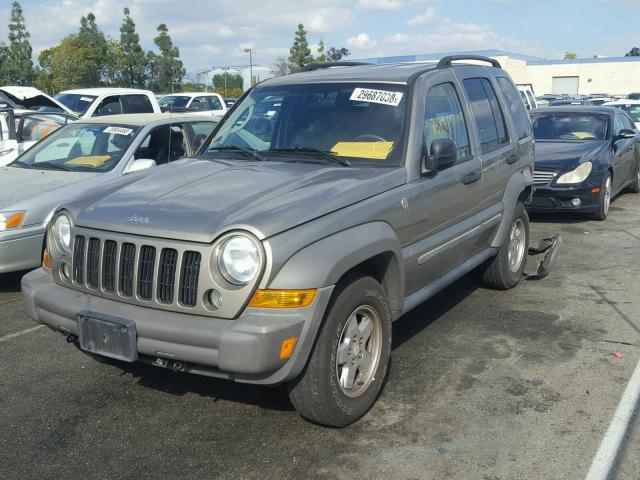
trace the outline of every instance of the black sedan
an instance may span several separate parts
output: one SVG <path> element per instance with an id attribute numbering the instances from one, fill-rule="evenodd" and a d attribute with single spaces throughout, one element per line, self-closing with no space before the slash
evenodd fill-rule
<path id="1" fill-rule="evenodd" d="M 535 187 L 532 201 L 527 207 L 531 212 L 574 211 L 588 213 L 596 220 L 604 220 L 608 214 L 611 199 L 626 189 L 636 193 L 640 192 L 640 136 L 628 114 L 621 110 L 608 107 L 567 106 L 545 108 L 530 112 L 535 140 Z"/>

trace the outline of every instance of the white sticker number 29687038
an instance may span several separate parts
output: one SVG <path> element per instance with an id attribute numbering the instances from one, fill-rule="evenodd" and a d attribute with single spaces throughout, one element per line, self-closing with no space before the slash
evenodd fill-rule
<path id="1" fill-rule="evenodd" d="M 353 101 L 359 101 L 375 103 L 393 106 L 398 106 L 403 97 L 403 92 L 397 92 L 360 88 L 355 88 L 350 98 Z"/>

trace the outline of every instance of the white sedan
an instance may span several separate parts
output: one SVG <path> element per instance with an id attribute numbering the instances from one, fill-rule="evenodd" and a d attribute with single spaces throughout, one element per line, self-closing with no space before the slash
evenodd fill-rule
<path id="1" fill-rule="evenodd" d="M 609 106 L 621 109 L 627 112 L 631 117 L 635 124 L 636 129 L 640 130 L 640 100 L 623 99 L 620 100 L 604 103 L 603 106 Z"/>

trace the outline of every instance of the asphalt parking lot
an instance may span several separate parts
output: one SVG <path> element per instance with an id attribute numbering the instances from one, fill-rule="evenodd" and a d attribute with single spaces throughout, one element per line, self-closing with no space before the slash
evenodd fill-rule
<path id="1" fill-rule="evenodd" d="M 559 261 L 550 277 L 541 281 L 525 281 L 514 291 L 498 292 L 478 288 L 471 274 L 394 324 L 393 365 L 385 391 L 372 411 L 361 421 L 346 429 L 332 430 L 310 424 L 296 415 L 283 388 L 263 388 L 174 373 L 142 365 L 127 366 L 98 363 L 66 343 L 62 336 L 30 322 L 23 313 L 19 290 L 19 275 L 0 276 L 0 478 L 222 478 L 299 479 L 303 478 L 502 479 L 584 479 L 640 356 L 640 196 L 626 194 L 615 200 L 609 220 L 602 223 L 567 217 L 537 217 L 531 227 L 535 239 L 560 231 L 565 241 Z M 638 480 L 640 468 L 640 428 L 637 417 L 629 429 L 614 478 Z"/>

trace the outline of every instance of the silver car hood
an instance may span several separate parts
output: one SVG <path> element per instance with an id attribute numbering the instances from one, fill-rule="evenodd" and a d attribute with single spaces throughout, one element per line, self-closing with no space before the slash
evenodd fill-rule
<path id="1" fill-rule="evenodd" d="M 146 175 L 124 180 L 82 195 L 63 207 L 68 208 L 78 225 L 97 229 L 207 243 L 212 241 L 223 232 L 234 229 L 248 229 L 261 238 L 265 238 L 399 186 L 406 182 L 406 171 L 401 168 L 347 168 L 323 164 L 232 161 L 184 160 L 152 169 Z"/>
<path id="2" fill-rule="evenodd" d="M 90 187 L 93 180 L 104 174 L 88 172 L 71 172 L 52 170 L 28 169 L 12 167 L 0 167 L 0 211 L 27 210 L 27 217 L 24 225 L 32 225 L 43 222 L 53 209 L 61 202 Z"/>

